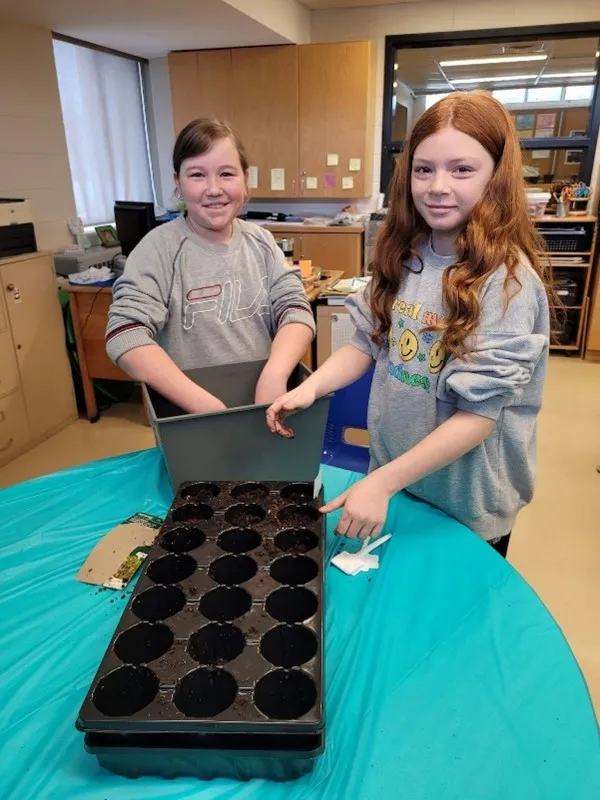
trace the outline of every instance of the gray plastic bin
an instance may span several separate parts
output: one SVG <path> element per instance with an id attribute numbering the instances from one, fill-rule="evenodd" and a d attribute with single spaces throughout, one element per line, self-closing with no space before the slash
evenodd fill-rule
<path id="1" fill-rule="evenodd" d="M 144 388 L 150 419 L 163 453 L 173 489 L 186 481 L 313 481 L 318 474 L 330 400 L 330 396 L 320 398 L 308 409 L 293 415 L 290 423 L 295 433 L 294 440 L 287 440 L 270 433 L 266 424 L 265 413 L 267 406 L 254 404 L 254 391 L 265 361 L 258 361 L 185 371 L 187 376 L 220 399 L 228 406 L 226 411 L 208 414 L 188 414 L 149 387 Z M 311 372 L 300 364 L 290 379 L 289 388 L 296 386 Z"/>

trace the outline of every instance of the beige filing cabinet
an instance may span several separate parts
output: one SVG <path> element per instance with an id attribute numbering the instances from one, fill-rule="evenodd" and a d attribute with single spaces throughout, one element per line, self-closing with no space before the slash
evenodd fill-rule
<path id="1" fill-rule="evenodd" d="M 0 467 L 78 418 L 71 372 L 65 345 L 65 333 L 58 295 L 53 258 L 51 252 L 39 252 L 30 254 L 0 259 Z"/>
<path id="2" fill-rule="evenodd" d="M 342 270 L 345 277 L 357 277 L 362 275 L 363 259 L 363 228 L 359 226 L 338 227 L 334 226 L 319 226 L 287 225 L 282 223 L 264 226 L 273 234 L 276 239 L 294 239 L 294 259 L 312 259 L 313 265 L 325 270 Z"/>

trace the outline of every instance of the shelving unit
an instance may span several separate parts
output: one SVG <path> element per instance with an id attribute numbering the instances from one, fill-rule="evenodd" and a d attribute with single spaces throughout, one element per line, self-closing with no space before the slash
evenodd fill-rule
<path id="1" fill-rule="evenodd" d="M 563 343 L 551 345 L 551 350 L 575 353 L 583 350 L 583 338 L 589 311 L 592 274 L 593 270 L 593 254 L 596 248 L 597 220 L 596 216 L 571 216 L 562 218 L 550 216 L 535 218 L 534 222 L 538 230 L 545 238 L 547 245 L 546 253 L 552 257 L 554 275 L 559 272 L 567 272 L 579 285 L 579 297 L 577 304 L 563 306 L 566 312 L 565 329 L 568 340 Z M 583 258 L 580 264 L 560 263 L 560 259 Z M 569 249 L 578 238 L 584 249 L 576 250 Z"/>

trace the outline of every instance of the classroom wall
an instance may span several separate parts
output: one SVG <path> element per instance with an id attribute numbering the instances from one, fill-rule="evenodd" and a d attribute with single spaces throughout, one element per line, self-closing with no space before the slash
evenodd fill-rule
<path id="1" fill-rule="evenodd" d="M 76 215 L 53 53 L 51 30 L 11 20 L 0 16 L 0 197 L 26 198 L 31 201 L 37 240 L 39 248 L 57 250 L 74 243 L 68 230 L 66 220 Z"/>
<path id="2" fill-rule="evenodd" d="M 598 21 L 598 0 L 579 0 L 570 4 L 562 0 L 481 0 L 475 4 L 472 0 L 434 0 L 430 2 L 411 2 L 392 5 L 313 11 L 311 15 L 311 42 L 322 42 L 373 39 L 377 46 L 375 141 L 373 177 L 373 193 L 376 197 L 379 189 L 381 154 L 385 36 L 389 35 L 533 26 Z M 600 158 L 597 152 L 595 175 L 599 171 Z"/>

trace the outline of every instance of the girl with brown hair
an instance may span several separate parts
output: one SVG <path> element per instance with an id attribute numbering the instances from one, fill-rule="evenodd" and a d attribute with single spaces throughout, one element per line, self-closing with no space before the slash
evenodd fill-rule
<path id="1" fill-rule="evenodd" d="M 272 235 L 255 224 L 237 219 L 248 196 L 248 156 L 234 130 L 219 120 L 200 119 L 191 122 L 178 134 L 173 153 L 174 181 L 186 207 L 186 214 L 149 232 L 128 257 L 124 274 L 115 282 L 106 335 L 107 354 L 136 380 L 144 382 L 189 413 L 209 413 L 224 410 L 225 403 L 186 377 L 184 370 L 234 363 L 267 360 L 255 390 L 255 403 L 266 405 L 286 391 L 288 379 L 308 347 L 314 334 L 314 319 L 297 269 L 289 269 Z"/>
<path id="2" fill-rule="evenodd" d="M 346 302 L 355 325 L 354 341 L 339 350 L 299 388 L 280 397 L 266 413 L 271 430 L 287 437 L 294 434 L 282 424 L 287 415 L 310 405 L 317 397 L 351 384 L 375 365 L 368 415 L 371 460 L 369 475 L 321 510 L 326 513 L 344 507 L 337 531 L 347 536 L 365 538 L 378 535 L 384 526 L 390 497 L 404 489 L 455 517 L 505 554 L 508 537 L 519 509 L 531 501 L 534 480 L 536 423 L 547 365 L 550 326 L 547 275 L 538 254 L 542 247 L 527 213 L 520 146 L 511 116 L 490 95 L 475 93 L 453 93 L 430 108 L 417 120 L 409 140 L 397 162 L 391 188 L 389 212 L 377 244 L 370 285 Z"/>

